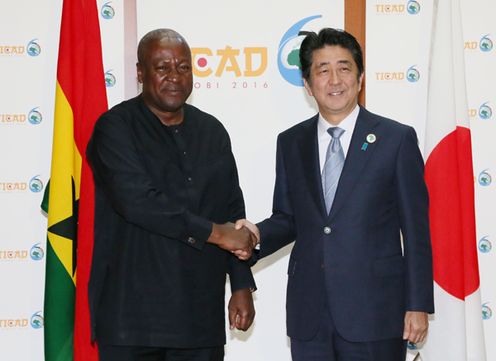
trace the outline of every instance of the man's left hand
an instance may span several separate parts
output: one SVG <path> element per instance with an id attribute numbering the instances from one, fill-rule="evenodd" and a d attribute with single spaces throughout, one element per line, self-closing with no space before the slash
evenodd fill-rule
<path id="1" fill-rule="evenodd" d="M 252 294 L 250 289 L 241 289 L 233 292 L 230 299 L 228 306 L 229 320 L 231 330 L 235 328 L 239 330 L 246 331 L 250 327 L 253 322 L 255 315 L 255 311 Z"/>
<path id="2" fill-rule="evenodd" d="M 420 343 L 424 341 L 427 334 L 428 326 L 428 316 L 426 312 L 408 311 L 405 314 L 403 339 L 415 344 Z"/>

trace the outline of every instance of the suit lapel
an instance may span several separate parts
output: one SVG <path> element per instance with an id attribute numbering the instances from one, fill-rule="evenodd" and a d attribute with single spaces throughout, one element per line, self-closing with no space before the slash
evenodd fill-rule
<path id="1" fill-rule="evenodd" d="M 329 216 L 331 219 L 336 215 L 340 208 L 346 201 L 356 182 L 360 177 L 364 170 L 365 166 L 372 155 L 376 147 L 377 141 L 380 141 L 380 135 L 373 132 L 378 122 L 370 117 L 368 111 L 361 107 L 360 110 L 345 161 L 336 192 L 335 198 Z M 367 135 L 374 134 L 377 140 L 371 143 L 367 142 Z"/>
<path id="2" fill-rule="evenodd" d="M 324 216 L 326 212 L 322 187 L 320 167 L 317 133 L 318 114 L 309 120 L 310 121 L 302 133 L 299 142 L 299 153 L 301 157 L 301 162 L 303 167 L 303 171 L 308 185 L 308 189 L 315 203 L 319 208 L 320 211 Z"/>

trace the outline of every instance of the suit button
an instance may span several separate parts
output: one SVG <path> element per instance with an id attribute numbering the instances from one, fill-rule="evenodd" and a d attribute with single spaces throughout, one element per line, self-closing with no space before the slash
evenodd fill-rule
<path id="1" fill-rule="evenodd" d="M 190 244 L 195 244 L 196 242 L 196 240 L 194 238 L 190 237 L 187 239 L 187 242 Z"/>
<path id="2" fill-rule="evenodd" d="M 327 226 L 325 227 L 324 227 L 323 231 L 325 232 L 323 233 L 327 235 L 331 233 L 331 228 Z"/>
<path id="3" fill-rule="evenodd" d="M 321 269 L 324 269 L 325 267 L 324 263 L 321 263 L 320 267 L 321 265 Z"/>

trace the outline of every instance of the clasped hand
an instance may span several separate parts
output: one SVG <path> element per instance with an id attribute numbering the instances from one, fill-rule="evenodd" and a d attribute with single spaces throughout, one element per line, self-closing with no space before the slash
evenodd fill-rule
<path id="1" fill-rule="evenodd" d="M 207 242 L 214 244 L 223 249 L 231 252 L 237 256 L 240 260 L 246 260 L 251 257 L 253 249 L 259 241 L 259 236 L 248 227 L 245 227 L 241 225 L 237 226 L 232 223 L 227 223 L 223 224 L 214 224 L 213 227 L 212 232 Z"/>

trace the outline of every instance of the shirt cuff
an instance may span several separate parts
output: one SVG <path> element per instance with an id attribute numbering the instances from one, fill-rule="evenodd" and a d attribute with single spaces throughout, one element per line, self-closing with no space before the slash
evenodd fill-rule
<path id="1" fill-rule="evenodd" d="M 203 218 L 193 214 L 189 212 L 188 219 L 184 240 L 187 244 L 195 248 L 199 249 L 203 248 L 212 231 L 213 223 Z"/>

